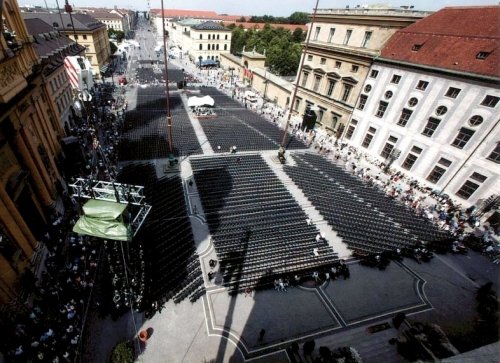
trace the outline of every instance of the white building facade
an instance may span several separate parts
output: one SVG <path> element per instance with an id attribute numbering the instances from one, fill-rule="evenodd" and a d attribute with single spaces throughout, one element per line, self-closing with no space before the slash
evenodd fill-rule
<path id="1" fill-rule="evenodd" d="M 463 205 L 474 205 L 491 196 L 500 194 L 500 127 L 499 123 L 500 91 L 500 78 L 486 71 L 482 74 L 419 64 L 414 64 L 396 59 L 384 58 L 384 53 L 373 65 L 363 85 L 359 99 L 342 139 L 364 151 L 385 161 L 398 170 L 433 188 L 449 195 Z M 479 63 L 477 69 L 470 65 L 472 71 L 487 69 L 487 63 Z M 483 62 L 481 51 L 473 50 L 478 62 Z M 392 47 L 386 55 L 395 54 Z M 457 52 L 464 52 L 462 48 L 457 47 Z M 407 45 L 415 48 L 414 42 Z M 451 41 L 443 37 L 442 41 Z"/>

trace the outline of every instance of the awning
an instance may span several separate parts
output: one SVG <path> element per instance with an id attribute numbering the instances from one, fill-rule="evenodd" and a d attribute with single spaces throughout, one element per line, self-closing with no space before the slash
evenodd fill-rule
<path id="1" fill-rule="evenodd" d="M 189 98 L 188 101 L 188 107 L 208 106 L 214 106 L 215 102 L 213 98 L 207 95 L 208 96 L 200 97 L 194 96 Z"/>
<path id="2" fill-rule="evenodd" d="M 131 238 L 131 234 L 128 227 L 123 220 L 123 214 L 127 208 L 127 204 L 116 203 L 91 199 L 83 207 L 84 214 L 77 222 L 73 228 L 73 232 L 80 234 L 106 239 L 124 241 L 129 241 Z"/>

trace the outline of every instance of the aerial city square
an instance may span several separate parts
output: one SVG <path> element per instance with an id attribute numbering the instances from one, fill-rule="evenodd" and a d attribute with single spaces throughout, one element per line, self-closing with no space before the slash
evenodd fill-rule
<path id="1" fill-rule="evenodd" d="M 498 292 L 500 279 L 500 4 L 490 0 L 367 2 L 322 0 L 248 1 L 145 0 L 136 3 L 56 0 L 0 0 L 2 27 L 0 62 L 0 319 L 0 362 L 95 363 L 297 363 L 500 362 Z"/>

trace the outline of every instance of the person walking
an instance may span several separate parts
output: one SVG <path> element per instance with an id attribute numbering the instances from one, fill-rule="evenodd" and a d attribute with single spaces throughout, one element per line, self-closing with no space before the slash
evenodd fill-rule
<path id="1" fill-rule="evenodd" d="M 261 342 L 263 341 L 265 333 L 266 333 L 266 330 L 265 329 L 261 329 L 260 334 L 259 332 L 259 337 L 258 341 Z"/>

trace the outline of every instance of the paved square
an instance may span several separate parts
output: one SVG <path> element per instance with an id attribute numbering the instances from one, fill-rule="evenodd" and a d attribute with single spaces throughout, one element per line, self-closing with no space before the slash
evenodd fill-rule
<path id="1" fill-rule="evenodd" d="M 327 286 L 323 288 L 326 294 L 331 300 L 346 323 L 351 324 L 370 318 L 375 318 L 380 315 L 393 314 L 398 311 L 415 307 L 425 308 L 429 307 L 420 295 L 418 288 L 420 281 L 415 275 L 411 274 L 399 264 L 391 263 L 384 271 L 356 264 L 350 264 L 351 277 L 347 280 L 342 279 L 329 282 Z"/>

